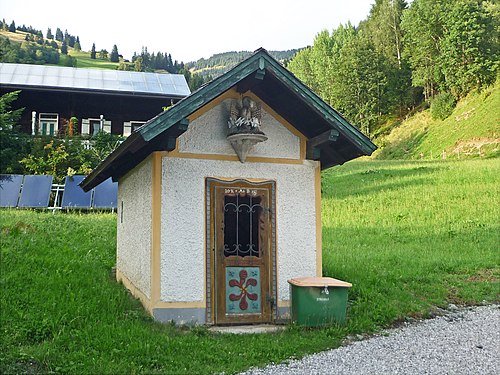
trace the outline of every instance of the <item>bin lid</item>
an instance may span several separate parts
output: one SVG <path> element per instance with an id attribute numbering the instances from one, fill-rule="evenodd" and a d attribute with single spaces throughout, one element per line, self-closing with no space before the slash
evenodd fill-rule
<path id="1" fill-rule="evenodd" d="M 329 277 L 301 277 L 299 278 L 295 278 L 288 280 L 288 283 L 298 286 L 311 287 L 323 287 L 327 286 L 338 287 L 345 287 L 349 288 L 352 287 L 352 284 L 347 282 Z"/>

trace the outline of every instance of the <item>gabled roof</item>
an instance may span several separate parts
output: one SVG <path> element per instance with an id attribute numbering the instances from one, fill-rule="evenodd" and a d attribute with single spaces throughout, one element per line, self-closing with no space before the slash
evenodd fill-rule
<path id="1" fill-rule="evenodd" d="M 99 69 L 79 68 L 39 65 L 4 63 L 0 63 L 0 83 L 3 87 L 17 89 L 29 89 L 61 91 L 102 93 L 120 95 L 130 95 L 146 97 L 157 97 L 179 99 L 189 95 L 190 91 L 184 76 L 180 74 L 165 74 Z"/>
<path id="2" fill-rule="evenodd" d="M 188 129 L 188 116 L 233 87 L 239 92 L 243 93 L 250 90 L 306 137 L 308 141 L 307 158 L 321 161 L 321 169 L 341 164 L 363 155 L 369 155 L 377 148 L 372 142 L 340 114 L 326 103 L 263 49 L 258 49 L 254 54 L 223 75 L 210 82 L 176 104 L 167 111 L 161 113 L 149 121 L 135 132 L 101 163 L 80 185 L 86 192 L 111 176 L 115 181 L 137 165 L 154 151 L 172 151 L 175 147 L 177 137 Z"/>

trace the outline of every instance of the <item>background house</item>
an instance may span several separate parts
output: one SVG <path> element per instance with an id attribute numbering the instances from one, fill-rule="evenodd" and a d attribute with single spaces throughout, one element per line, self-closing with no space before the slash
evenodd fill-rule
<path id="1" fill-rule="evenodd" d="M 287 317 L 289 305 L 288 279 L 300 276 L 322 276 L 321 213 L 321 170 L 373 152 L 376 148 L 373 143 L 261 48 L 240 64 L 149 121 L 125 141 L 80 184 L 87 191 L 110 177 L 119 182 L 117 248 L 117 278 L 138 297 L 156 319 L 166 321 L 226 324 L 270 323 Z"/>
<path id="2" fill-rule="evenodd" d="M 187 83 L 183 75 L 136 72 L 98 69 L 89 69 L 39 65 L 0 63 L 0 95 L 16 90 L 22 90 L 14 105 L 17 108 L 25 107 L 21 120 L 22 129 L 26 132 L 33 134 L 56 135 L 62 132 L 72 116 L 78 118 L 77 133 L 92 135 L 100 130 L 126 136 L 160 112 L 163 107 L 172 105 L 190 93 Z"/>

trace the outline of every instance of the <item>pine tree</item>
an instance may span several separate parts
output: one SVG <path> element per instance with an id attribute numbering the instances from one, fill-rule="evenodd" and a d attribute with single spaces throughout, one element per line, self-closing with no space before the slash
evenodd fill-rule
<path id="1" fill-rule="evenodd" d="M 16 28 L 14 20 L 13 20 L 9 27 L 9 31 L 12 32 L 16 33 L 14 32 L 16 32 Z"/>
<path id="2" fill-rule="evenodd" d="M 50 40 L 53 40 L 54 38 L 54 37 L 51 31 L 51 28 L 48 28 L 47 31 L 46 38 Z"/>
<path id="3" fill-rule="evenodd" d="M 114 44 L 110 56 L 110 61 L 113 62 L 119 62 L 119 56 L 117 46 L 118 45 Z"/>
<path id="4" fill-rule="evenodd" d="M 77 51 L 81 51 L 81 47 L 79 42 L 77 42 L 75 43 L 73 48 Z"/>
<path id="5" fill-rule="evenodd" d="M 57 28 L 56 30 L 55 39 L 58 41 L 62 42 L 64 38 L 63 35 L 63 34 L 60 28 Z"/>
<path id="6" fill-rule="evenodd" d="M 66 41 L 63 41 L 61 47 L 61 52 L 62 54 L 67 55 L 68 51 L 68 47 L 67 46 Z"/>
<path id="7" fill-rule="evenodd" d="M 92 59 L 96 59 L 96 54 L 95 43 L 93 43 L 90 55 L 91 60 Z"/>

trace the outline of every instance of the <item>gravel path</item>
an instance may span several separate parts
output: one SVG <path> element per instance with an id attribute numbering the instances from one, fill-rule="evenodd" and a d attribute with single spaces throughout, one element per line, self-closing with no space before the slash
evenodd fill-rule
<path id="1" fill-rule="evenodd" d="M 248 375 L 307 374 L 449 374 L 500 374 L 500 306 L 483 306 L 474 308 L 458 309 L 436 318 L 407 324 L 403 327 L 384 331 L 381 335 L 355 342 L 350 345 L 304 357 L 302 360 L 291 360 L 287 364 L 271 365 L 262 369 L 252 369 L 244 374 Z"/>

